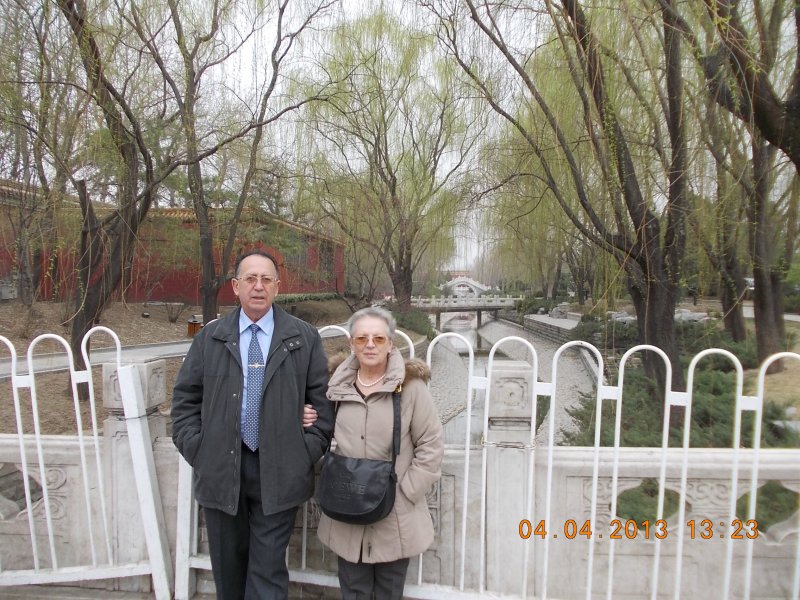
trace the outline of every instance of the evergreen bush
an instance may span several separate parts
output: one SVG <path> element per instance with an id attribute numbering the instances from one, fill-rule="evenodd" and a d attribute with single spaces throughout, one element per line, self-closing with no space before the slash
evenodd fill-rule
<path id="1" fill-rule="evenodd" d="M 735 373 L 699 369 L 695 371 L 690 429 L 690 448 L 729 448 L 733 447 L 735 407 Z M 620 442 L 623 447 L 661 447 L 662 439 L 663 404 L 655 400 L 659 395 L 654 383 L 641 369 L 626 369 L 623 393 Z M 761 531 L 765 531 L 770 524 L 782 522 L 796 510 L 798 495 L 776 484 L 763 486 L 759 491 L 756 515 Z M 791 430 L 769 425 L 786 419 L 785 409 L 767 401 L 764 407 L 761 434 L 761 448 L 797 448 L 800 444 L 800 434 Z M 644 485 L 619 495 L 617 513 L 621 520 L 633 519 L 640 523 L 645 520 L 655 521 L 656 511 L 652 490 Z M 578 408 L 568 412 L 576 421 L 578 431 L 565 433 L 566 444 L 580 446 L 594 446 L 596 403 L 594 394 L 584 394 Z M 614 442 L 614 430 L 615 404 L 604 401 L 601 423 L 600 445 L 612 446 Z M 753 447 L 754 414 L 751 410 L 743 414 L 740 432 L 740 447 Z M 682 429 L 674 428 L 668 432 L 668 446 L 682 447 Z M 746 499 L 740 498 L 736 514 L 743 519 L 746 514 Z M 664 517 L 669 516 L 674 510 L 665 505 Z"/>
<path id="2" fill-rule="evenodd" d="M 793 313 L 800 314 L 800 293 L 794 293 L 792 294 L 787 294 L 784 299 L 784 308 L 785 312 L 789 313 Z"/>
<path id="3" fill-rule="evenodd" d="M 733 442 L 735 374 L 711 370 L 699 370 L 695 372 L 690 431 L 690 447 L 695 448 L 731 448 Z M 625 373 L 622 406 L 621 433 L 621 445 L 632 447 L 661 447 L 663 404 L 657 400 L 660 394 L 653 380 L 646 376 L 642 369 L 629 369 Z M 593 446 L 595 426 L 595 394 L 583 394 L 578 408 L 568 411 L 576 422 L 578 431 L 565 433 L 566 443 L 577 446 Z M 761 446 L 767 448 L 800 447 L 800 435 L 790 430 L 762 426 Z M 612 447 L 614 431 L 614 403 L 603 402 L 600 445 Z M 746 411 L 742 419 L 740 445 L 747 447 L 752 446 L 754 412 Z M 786 420 L 785 409 L 767 401 L 764 408 L 763 423 Z M 669 432 L 669 447 L 682 446 L 682 433 L 678 428 Z"/>
<path id="4" fill-rule="evenodd" d="M 294 293 L 292 294 L 279 294 L 274 301 L 277 304 L 283 305 L 307 301 L 321 301 L 341 299 L 340 293 Z"/>
<path id="5" fill-rule="evenodd" d="M 516 302 L 516 309 L 519 315 L 534 314 L 539 314 L 540 309 L 544 309 L 544 313 L 548 313 L 552 308 L 558 304 L 557 300 L 543 298 L 543 297 L 527 296 L 521 300 Z"/>
<path id="6" fill-rule="evenodd" d="M 427 314 L 419 309 L 411 308 L 400 308 L 396 305 L 387 305 L 386 308 L 391 311 L 397 322 L 398 327 L 416 332 L 425 335 L 429 340 L 435 338 L 435 331 Z"/>

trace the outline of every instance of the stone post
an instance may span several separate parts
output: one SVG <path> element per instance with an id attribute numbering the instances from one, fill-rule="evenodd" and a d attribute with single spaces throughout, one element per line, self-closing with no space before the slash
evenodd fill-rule
<path id="1" fill-rule="evenodd" d="M 116 366 L 115 364 L 103 364 L 103 403 L 109 414 L 104 424 L 106 463 L 106 488 L 109 495 L 109 517 L 111 521 L 112 549 L 115 559 L 119 563 L 140 561 L 147 558 L 147 549 L 132 461 Z M 151 441 L 166 434 L 166 418 L 158 413 L 158 406 L 166 400 L 166 362 L 162 359 L 136 364 L 142 383 Z M 139 592 L 151 592 L 150 576 L 119 579 L 115 581 L 114 589 Z"/>
<path id="2" fill-rule="evenodd" d="M 529 580 L 528 595 L 532 595 L 533 569 L 532 552 L 527 576 L 524 567 L 523 554 L 527 541 L 520 538 L 518 525 L 522 519 L 533 520 L 533 515 L 526 514 L 526 497 L 529 460 L 533 460 L 533 452 L 526 447 L 531 438 L 530 430 L 532 371 L 529 363 L 518 361 L 495 360 L 490 374 L 491 382 L 487 439 L 491 444 L 487 452 L 487 527 L 486 534 L 487 546 L 486 581 L 488 589 L 506 594 L 520 595 L 524 575 Z"/>

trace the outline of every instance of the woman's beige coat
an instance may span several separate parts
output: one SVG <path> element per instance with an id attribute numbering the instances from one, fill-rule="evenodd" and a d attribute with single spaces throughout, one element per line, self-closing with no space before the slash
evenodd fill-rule
<path id="1" fill-rule="evenodd" d="M 426 550 L 434 540 L 433 522 L 427 506 L 426 494 L 440 477 L 443 448 L 442 427 L 426 383 L 430 373 L 426 364 L 418 359 L 405 362 L 397 349 L 390 352 L 386 379 L 363 399 L 354 387 L 358 363 L 356 356 L 351 354 L 336 370 L 329 383 L 328 398 L 338 404 L 334 436 L 337 453 L 350 457 L 391 460 L 393 420 L 392 392 L 401 382 L 401 442 L 396 464 L 398 480 L 396 498 L 392 513 L 373 525 L 354 525 L 333 520 L 323 514 L 318 529 L 319 539 L 338 555 L 351 562 L 361 561 L 368 563 L 387 562 L 417 555 Z"/>

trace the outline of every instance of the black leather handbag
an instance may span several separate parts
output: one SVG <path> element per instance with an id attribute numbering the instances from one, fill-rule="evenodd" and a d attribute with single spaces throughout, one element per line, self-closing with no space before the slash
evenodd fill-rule
<path id="1" fill-rule="evenodd" d="M 400 445 L 400 385 L 393 393 L 394 420 L 393 425 L 392 461 L 345 457 L 329 450 L 323 459 L 319 484 L 319 503 L 322 511 L 330 518 L 347 523 L 364 525 L 374 523 L 384 518 L 391 512 L 395 500 L 397 477 L 395 470 L 395 464 Z"/>

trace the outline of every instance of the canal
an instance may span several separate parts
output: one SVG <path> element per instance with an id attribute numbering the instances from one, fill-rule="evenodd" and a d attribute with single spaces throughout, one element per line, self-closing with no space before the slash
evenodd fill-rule
<path id="1" fill-rule="evenodd" d="M 454 333 L 461 337 L 449 336 L 436 344 L 433 350 L 431 391 L 445 425 L 446 443 L 463 444 L 466 437 L 466 404 L 469 357 L 468 343 L 474 350 L 473 376 L 485 377 L 489 353 L 494 344 L 507 337 L 523 338 L 533 346 L 538 367 L 537 380 L 549 382 L 553 380 L 552 364 L 560 345 L 536 336 L 518 325 L 504 321 L 486 321 L 478 331 L 475 327 L 476 319 L 464 314 L 442 315 L 442 333 Z M 595 377 L 576 350 L 568 350 L 558 359 L 555 417 L 556 441 L 561 440 L 564 432 L 572 429 L 573 423 L 567 411 L 579 403 L 581 395 L 592 391 Z M 507 360 L 524 361 L 533 367 L 533 357 L 527 345 L 521 342 L 506 340 L 495 352 L 494 361 Z M 483 425 L 484 392 L 476 389 L 473 394 L 471 436 L 472 443 L 479 443 Z M 549 411 L 537 434 L 537 443 L 545 441 L 551 416 Z"/>

